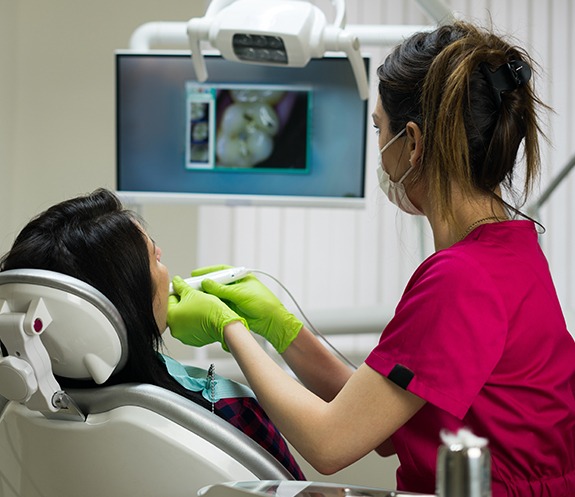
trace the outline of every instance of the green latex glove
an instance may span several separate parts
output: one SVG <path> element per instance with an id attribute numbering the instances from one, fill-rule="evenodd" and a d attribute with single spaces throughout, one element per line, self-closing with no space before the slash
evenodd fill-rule
<path id="1" fill-rule="evenodd" d="M 176 295 L 169 295 L 167 321 L 171 333 L 175 338 L 188 345 L 199 347 L 212 343 L 220 342 L 224 350 L 229 351 L 223 336 L 223 330 L 226 325 L 234 321 L 240 321 L 247 327 L 247 322 L 239 316 L 223 302 L 212 295 L 193 289 L 181 278 L 176 276 L 172 282 Z"/>
<path id="2" fill-rule="evenodd" d="M 246 319 L 250 329 L 270 342 L 279 353 L 283 353 L 299 333 L 302 327 L 302 322 L 286 309 L 274 293 L 259 281 L 254 275 L 250 274 L 240 280 L 224 286 L 212 280 L 207 279 L 202 282 L 202 288 L 206 293 L 216 296 L 223 300 L 238 314 Z M 211 266 L 193 271 L 191 276 L 196 276 L 223 269 L 230 266 Z"/>

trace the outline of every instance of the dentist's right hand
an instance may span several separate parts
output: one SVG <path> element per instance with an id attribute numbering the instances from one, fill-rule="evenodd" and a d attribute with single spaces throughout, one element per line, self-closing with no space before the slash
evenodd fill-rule
<path id="1" fill-rule="evenodd" d="M 286 309 L 274 293 L 258 280 L 256 276 L 250 274 L 240 280 L 228 285 L 223 285 L 207 278 L 202 283 L 202 288 L 206 293 L 211 294 L 225 301 L 238 314 L 246 319 L 250 329 L 270 342 L 279 353 L 283 353 L 297 336 L 303 326 L 302 322 Z M 206 268 L 198 269 L 191 274 L 194 276 L 204 274 L 217 270 L 226 268 L 224 266 L 213 266 Z"/>
<path id="2" fill-rule="evenodd" d="M 217 342 L 221 343 L 223 349 L 229 352 L 223 336 L 224 327 L 231 322 L 240 321 L 247 327 L 245 319 L 239 316 L 223 302 L 214 296 L 194 289 L 187 284 L 182 278 L 175 276 L 172 282 L 175 294 L 169 296 L 168 305 L 167 323 L 173 336 L 185 344 L 198 347 Z"/>

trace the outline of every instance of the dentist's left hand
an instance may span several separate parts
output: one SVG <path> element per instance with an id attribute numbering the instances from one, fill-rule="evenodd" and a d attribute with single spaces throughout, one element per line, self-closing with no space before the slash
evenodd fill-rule
<path id="1" fill-rule="evenodd" d="M 211 343 L 220 342 L 224 350 L 229 351 L 225 343 L 223 332 L 225 326 L 234 321 L 241 321 L 247 327 L 245 319 L 239 316 L 218 298 L 212 295 L 193 289 L 181 278 L 176 276 L 172 282 L 175 294 L 169 296 L 167 321 L 172 335 L 185 344 L 193 346 L 200 347 Z"/>

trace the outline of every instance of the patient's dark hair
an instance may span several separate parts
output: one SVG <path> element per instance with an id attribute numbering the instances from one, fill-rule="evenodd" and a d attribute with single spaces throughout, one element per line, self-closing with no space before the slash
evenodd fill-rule
<path id="1" fill-rule="evenodd" d="M 162 339 L 153 312 L 153 301 L 154 289 L 150 271 L 148 250 L 142 222 L 135 213 L 124 208 L 118 198 L 109 190 L 99 189 L 90 194 L 64 201 L 51 207 L 30 221 L 18 235 L 11 249 L 0 261 L 0 270 L 29 268 L 49 270 L 69 275 L 85 282 L 96 288 L 112 302 L 124 320 L 127 329 L 129 350 L 127 363 L 123 369 L 112 377 L 108 383 L 138 382 L 155 384 L 177 392 L 202 404 L 208 404 L 203 398 L 183 388 L 169 376 L 157 353 L 161 349 Z M 75 382 L 59 379 L 63 385 L 71 385 Z"/>

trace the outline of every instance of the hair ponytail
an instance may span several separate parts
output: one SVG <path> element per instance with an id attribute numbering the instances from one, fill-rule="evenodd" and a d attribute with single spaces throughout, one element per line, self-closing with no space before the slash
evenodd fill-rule
<path id="1" fill-rule="evenodd" d="M 496 193 L 499 186 L 512 191 L 515 168 L 520 146 L 523 141 L 526 169 L 520 204 L 524 203 L 539 173 L 540 163 L 538 136 L 541 131 L 538 123 L 537 106 L 544 106 L 536 96 L 527 77 L 519 86 L 500 89 L 494 88 L 493 81 L 481 71 L 484 66 L 493 72 L 517 60 L 532 68 L 533 62 L 523 50 L 510 44 L 497 35 L 462 22 L 443 26 L 432 32 L 418 33 L 407 40 L 393 51 L 377 72 L 380 78 L 379 91 L 383 107 L 389 117 L 391 132 L 395 133 L 410 121 L 416 122 L 422 130 L 423 140 L 422 166 L 412 179 L 423 181 L 443 218 L 452 219 L 451 186 L 455 183 L 465 192 L 479 190 L 495 196 L 503 202 Z M 521 63 L 513 67 L 521 69 Z"/>

